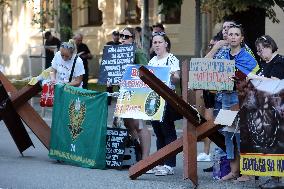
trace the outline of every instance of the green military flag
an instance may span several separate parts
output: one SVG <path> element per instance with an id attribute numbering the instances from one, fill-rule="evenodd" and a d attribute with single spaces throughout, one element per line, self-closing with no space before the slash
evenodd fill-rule
<path id="1" fill-rule="evenodd" d="M 59 160 L 84 167 L 104 169 L 106 164 L 106 139 L 107 117 L 108 108 L 107 103 L 107 93 L 92 91 L 66 85 L 56 85 L 55 90 L 54 104 L 52 118 L 52 122 L 50 146 L 49 157 Z"/>

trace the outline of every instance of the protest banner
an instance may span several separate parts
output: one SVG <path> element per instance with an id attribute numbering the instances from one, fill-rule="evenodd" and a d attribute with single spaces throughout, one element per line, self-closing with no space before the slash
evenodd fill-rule
<path id="1" fill-rule="evenodd" d="M 235 62 L 232 60 L 219 59 L 199 58 L 192 58 L 190 62 L 189 71 L 189 84 L 188 84 L 190 89 L 195 89 L 214 90 L 219 91 L 223 90 L 227 90 L 229 91 L 233 90 L 234 84 L 234 82 L 229 78 L 234 76 L 235 74 Z"/>
<path id="2" fill-rule="evenodd" d="M 129 45 L 116 45 L 112 46 L 108 45 L 104 46 L 102 59 L 100 67 L 99 77 L 99 81 L 97 81 L 101 84 L 106 84 L 108 83 L 114 85 L 119 84 L 120 81 L 125 71 L 126 66 L 129 64 L 133 64 L 135 59 L 135 52 L 136 46 L 132 44 L 127 44 Z"/>
<path id="3" fill-rule="evenodd" d="M 139 78 L 139 65 L 129 65 L 126 69 L 125 73 L 123 76 L 120 87 L 120 94 L 118 98 L 114 114 L 115 116 L 125 118 L 130 118 L 148 120 L 162 120 L 164 110 L 165 102 L 163 98 L 162 98 L 147 85 Z M 169 67 L 158 67 L 146 66 L 146 68 L 150 70 L 157 77 L 163 82 L 168 86 L 170 81 Z"/>
<path id="4" fill-rule="evenodd" d="M 102 93 L 83 89 L 66 85 L 56 85 L 55 90 L 55 97 L 52 117 L 51 136 L 49 157 L 66 162 L 84 167 L 104 169 L 106 165 L 106 140 L 107 118 L 107 113 L 108 109 L 107 102 L 107 93 Z"/>
<path id="5" fill-rule="evenodd" d="M 240 164 L 241 174 L 263 176 L 284 176 L 284 101 L 284 80 L 253 80 L 246 87 L 247 92 L 241 109 L 239 112 L 239 119 L 235 121 L 237 122 L 240 128 L 241 140 L 241 160 Z"/>
<path id="6" fill-rule="evenodd" d="M 128 138 L 128 131 L 127 129 L 117 128 L 107 128 L 107 132 L 106 149 L 106 164 L 108 168 L 118 168 L 118 169 L 122 167 L 122 164 L 124 156 L 127 138 Z"/>

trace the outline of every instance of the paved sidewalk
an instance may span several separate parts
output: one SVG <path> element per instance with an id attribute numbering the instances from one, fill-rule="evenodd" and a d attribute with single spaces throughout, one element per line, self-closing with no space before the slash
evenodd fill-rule
<path id="1" fill-rule="evenodd" d="M 78 167 L 70 165 L 58 163 L 48 157 L 48 152 L 32 132 L 28 128 L 28 132 L 36 148 L 30 148 L 25 151 L 23 157 L 19 152 L 2 120 L 0 123 L 0 188 L 19 189 L 35 189 L 44 188 L 42 189 L 73 188 L 120 189 L 149 189 L 147 188 L 165 189 L 170 188 L 177 189 L 194 188 L 190 180 L 183 180 L 182 156 L 181 152 L 177 157 L 177 166 L 175 169 L 175 174 L 170 176 L 160 177 L 152 175 L 143 175 L 136 180 L 130 180 L 128 176 L 128 170 L 114 170 L 110 169 L 106 170 L 91 169 Z M 199 189 L 220 188 L 224 189 L 228 188 L 232 189 L 245 188 L 257 188 L 259 181 L 251 181 L 244 183 L 235 183 L 231 181 L 227 182 L 220 182 L 212 180 L 212 173 L 205 173 L 201 170 L 208 167 L 212 164 L 204 161 L 198 163 Z M 51 123 L 51 118 L 52 112 L 50 108 L 46 108 L 44 120 L 45 119 L 50 126 Z M 114 103 L 109 108 L 108 124 L 111 125 L 113 113 Z M 34 99 L 33 101 L 35 109 L 41 114 L 41 109 L 38 105 L 39 99 Z M 155 137 L 153 134 L 152 139 L 152 143 L 151 152 L 155 152 Z M 202 148 L 202 143 L 198 143 L 198 151 L 201 152 Z M 261 178 L 262 183 L 266 178 Z"/>

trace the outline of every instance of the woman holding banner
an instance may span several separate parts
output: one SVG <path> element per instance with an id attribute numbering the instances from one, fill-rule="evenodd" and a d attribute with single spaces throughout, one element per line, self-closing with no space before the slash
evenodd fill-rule
<path id="1" fill-rule="evenodd" d="M 52 61 L 51 72 L 50 71 L 51 82 L 54 83 L 65 83 L 69 85 L 78 87 L 82 87 L 82 82 L 83 76 L 85 72 L 82 59 L 76 55 L 76 47 L 75 43 L 73 39 L 70 39 L 68 42 L 64 42 L 61 44 L 60 49 L 55 55 Z"/>
<path id="2" fill-rule="evenodd" d="M 153 33 L 152 40 L 152 46 L 154 50 L 157 55 L 150 60 L 148 65 L 153 66 L 161 67 L 168 66 L 170 67 L 170 80 L 171 78 L 170 88 L 175 91 L 175 85 L 179 83 L 180 79 L 180 72 L 179 61 L 174 55 L 170 53 L 170 48 L 171 46 L 170 41 L 165 32 L 159 32 L 157 33 Z M 174 120 L 170 112 L 171 107 L 166 103 L 165 110 L 162 122 L 156 121 L 152 121 L 153 130 L 156 135 L 157 139 L 156 141 L 157 149 L 158 150 L 169 144 L 177 139 L 176 131 L 175 129 Z M 163 165 L 157 166 L 151 170 L 146 173 L 152 173 L 157 176 L 161 176 L 170 175 L 174 174 L 174 168 L 176 165 L 176 156 L 174 156 L 169 158 L 165 161 Z"/>
<path id="3" fill-rule="evenodd" d="M 145 123 L 145 122 L 146 121 L 129 118 L 124 118 L 126 119 L 123 119 L 125 127 L 128 129 L 130 134 L 133 139 L 135 139 L 140 142 L 140 144 L 142 151 L 142 159 L 147 158 L 145 157 L 149 156 L 150 151 L 151 139 L 151 134 L 147 127 Z M 135 44 L 136 46 L 135 59 L 135 64 L 146 65 L 148 61 L 146 55 L 140 47 L 139 43 L 138 46 L 136 43 L 140 41 L 135 40 L 135 30 L 134 28 L 126 27 L 121 31 L 120 36 L 120 42 L 123 44 Z M 117 124 L 117 118 L 116 117 L 113 124 Z"/>
<path id="4" fill-rule="evenodd" d="M 269 35 L 265 35 L 263 36 L 262 36 L 256 40 L 255 45 L 257 49 L 257 54 L 259 55 L 263 62 L 262 63 L 262 69 L 259 75 L 260 75 L 267 78 L 278 79 L 284 79 L 284 56 L 280 55 L 277 53 L 278 47 L 275 41 Z M 261 188 L 270 187 L 270 188 L 275 187 L 275 189 L 278 184 L 280 189 L 280 177 L 272 177 L 272 178 L 268 180 L 264 183 L 260 185 Z M 279 143 L 283 144 L 283 140 L 281 136 L 279 139 Z M 281 107 L 280 110 L 279 114 L 281 114 Z"/>

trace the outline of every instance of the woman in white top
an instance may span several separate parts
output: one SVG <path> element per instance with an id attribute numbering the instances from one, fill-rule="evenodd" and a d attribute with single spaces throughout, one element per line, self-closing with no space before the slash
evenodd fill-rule
<path id="1" fill-rule="evenodd" d="M 175 86 L 180 80 L 180 70 L 179 61 L 174 55 L 170 53 L 170 39 L 166 36 L 165 32 L 159 32 L 157 33 L 153 33 L 152 40 L 152 46 L 154 50 L 157 55 L 150 60 L 148 65 L 153 66 L 159 67 L 159 66 L 163 67 L 168 66 L 170 67 L 170 76 L 171 80 L 170 87 L 171 89 L 175 90 Z M 169 112 L 170 107 L 167 103 L 165 110 L 164 116 L 162 122 L 156 121 L 151 122 L 155 133 L 157 138 L 156 142 L 157 150 L 162 148 L 177 139 L 177 137 L 175 128 L 174 121 Z M 147 172 L 148 173 L 153 173 L 157 176 L 161 176 L 170 175 L 174 174 L 174 169 L 173 169 L 176 165 L 176 156 L 172 156 L 165 161 L 162 165 L 158 166 Z"/>
<path id="2" fill-rule="evenodd" d="M 56 83 L 65 83 L 69 85 L 78 87 L 82 87 L 82 82 L 83 76 L 85 72 L 82 59 L 76 55 L 76 46 L 72 38 L 71 40 L 70 38 L 69 42 L 63 42 L 60 47 L 60 49 L 55 55 L 52 61 L 52 68 L 50 76 L 51 78 L 51 82 Z M 69 81 L 73 64 L 75 64 L 74 69 L 70 83 Z"/>

